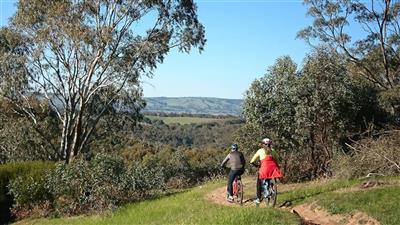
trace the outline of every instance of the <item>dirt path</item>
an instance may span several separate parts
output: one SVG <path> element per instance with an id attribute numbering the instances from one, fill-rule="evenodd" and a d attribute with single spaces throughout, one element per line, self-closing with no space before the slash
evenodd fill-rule
<path id="1" fill-rule="evenodd" d="M 295 207 L 282 208 L 282 210 L 289 210 L 298 216 L 302 219 L 302 224 L 307 225 L 356 225 L 360 224 L 367 225 L 381 225 L 378 221 L 368 216 L 367 214 L 359 212 L 351 215 L 333 215 L 328 212 L 314 202 L 315 203 L 310 203 L 298 205 L 294 206 Z M 248 192 L 245 191 L 245 193 L 251 193 L 244 196 L 244 202 L 243 206 L 236 203 L 230 203 L 226 201 L 226 187 L 222 187 L 214 190 L 205 195 L 205 198 L 209 201 L 219 204 L 232 207 L 256 207 L 253 201 L 255 197 L 250 194 L 256 194 L 250 192 L 256 192 L 250 189 L 252 188 L 247 188 Z M 282 183 L 279 187 L 280 191 L 283 192 L 289 191 L 295 189 L 299 185 L 282 185 Z M 245 187 L 251 187 L 252 186 L 245 183 Z M 266 207 L 265 204 L 260 204 L 260 207 Z"/>
<path id="2" fill-rule="evenodd" d="M 210 192 L 204 197 L 208 200 L 215 203 L 224 205 L 228 206 L 237 207 L 241 207 L 239 204 L 235 203 L 231 203 L 226 201 L 226 187 L 223 187 L 216 189 L 211 192 Z M 251 202 L 254 200 L 254 199 L 244 196 L 243 206 L 251 206 L 251 205 L 255 206 L 255 204 Z"/>
<path id="3" fill-rule="evenodd" d="M 351 215 L 333 215 L 323 209 L 318 205 L 314 202 L 315 203 L 311 203 L 303 204 L 293 207 L 291 211 L 303 219 L 303 224 L 308 224 L 312 225 L 316 224 L 321 225 L 356 225 L 360 224 L 367 225 L 379 225 L 380 223 L 376 220 L 368 216 L 367 214 L 359 212 Z"/>

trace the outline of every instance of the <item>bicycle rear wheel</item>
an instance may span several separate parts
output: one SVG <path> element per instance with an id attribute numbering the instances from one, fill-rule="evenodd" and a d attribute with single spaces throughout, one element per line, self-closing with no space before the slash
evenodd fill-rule
<path id="1" fill-rule="evenodd" d="M 274 208 L 277 202 L 278 191 L 277 188 L 277 180 L 275 179 L 272 180 L 271 181 L 272 185 L 273 184 L 271 188 L 272 194 L 271 192 L 270 201 L 270 205 Z"/>
<path id="2" fill-rule="evenodd" d="M 243 203 L 243 198 L 244 192 L 244 188 L 242 183 L 241 180 L 238 180 L 237 183 L 237 201 L 241 206 Z"/>

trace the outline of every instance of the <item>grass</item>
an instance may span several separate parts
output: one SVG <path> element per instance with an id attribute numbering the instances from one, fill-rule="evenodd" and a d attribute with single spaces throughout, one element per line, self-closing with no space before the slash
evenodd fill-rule
<path id="1" fill-rule="evenodd" d="M 185 192 L 158 199 L 145 201 L 137 203 L 130 204 L 109 215 L 51 219 L 25 220 L 17 224 L 110 224 L 266 224 L 299 224 L 298 219 L 287 211 L 283 211 L 275 209 L 234 207 L 228 207 L 209 202 L 203 197 L 206 193 L 224 184 L 220 182 L 214 182 L 201 187 L 193 188 Z"/>
<path id="2" fill-rule="evenodd" d="M 291 201 L 294 204 L 298 204 L 306 202 L 311 200 L 312 198 L 324 193 L 331 192 L 343 188 L 352 187 L 360 182 L 356 180 L 325 180 L 323 181 L 313 182 L 309 182 L 298 185 L 296 189 L 288 191 L 284 191 L 280 193 L 279 198 L 279 202 Z"/>
<path id="3" fill-rule="evenodd" d="M 201 124 L 215 122 L 223 121 L 225 119 L 211 118 L 192 117 L 170 117 L 152 116 L 145 116 L 147 117 L 151 120 L 162 120 L 164 123 L 169 124 L 182 124 L 180 125 L 187 124 Z"/>
<path id="4" fill-rule="evenodd" d="M 376 219 L 382 224 L 389 225 L 396 225 L 400 224 L 400 186 L 398 185 L 400 182 L 400 177 L 385 177 L 378 180 L 390 185 L 374 188 L 361 190 L 355 187 L 359 187 L 363 181 L 357 180 L 335 180 L 318 183 L 313 183 L 313 182 L 301 184 L 302 186 L 288 192 L 282 192 L 279 196 L 279 202 L 283 202 L 289 200 L 297 204 L 317 201 L 318 204 L 333 214 L 350 214 L 359 211 L 363 212 Z M 353 190 L 341 188 L 350 188 L 353 186 Z M 335 190 L 343 189 L 341 191 L 334 192 Z"/>
<path id="5" fill-rule="evenodd" d="M 396 225 L 400 224 L 400 187 L 394 187 L 378 188 L 366 191 L 356 191 L 344 193 L 335 193 L 333 192 L 324 194 L 318 198 L 318 203 L 332 213 L 337 214 L 342 214 L 351 213 L 357 211 L 361 211 L 366 213 L 379 221 L 383 224 L 392 225 Z"/>
<path id="6" fill-rule="evenodd" d="M 125 206 L 113 213 L 101 215 L 69 218 L 29 220 L 22 221 L 17 224 L 125 224 L 299 224 L 298 219 L 287 211 L 268 208 L 244 207 L 228 207 L 210 202 L 203 198 L 206 193 L 224 185 L 226 181 L 219 181 L 210 183 L 200 187 L 196 187 L 180 193 L 157 199 L 134 203 Z M 345 214 L 361 211 L 366 213 L 386 225 L 400 224 L 400 176 L 379 179 L 385 183 L 394 184 L 360 191 L 355 187 L 359 187 L 362 181 L 358 180 L 327 180 L 287 185 L 279 184 L 278 189 L 280 193 L 278 197 L 278 204 L 287 201 L 297 204 L 317 201 L 321 206 L 332 213 Z M 245 186 L 245 198 L 254 197 L 255 191 L 255 180 L 250 177 L 244 178 Z"/>

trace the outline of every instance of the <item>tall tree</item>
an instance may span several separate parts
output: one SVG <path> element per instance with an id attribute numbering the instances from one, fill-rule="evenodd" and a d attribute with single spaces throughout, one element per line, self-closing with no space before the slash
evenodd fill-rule
<path id="1" fill-rule="evenodd" d="M 267 73 L 261 78 L 254 81 L 248 91 L 246 92 L 244 104 L 244 115 L 247 121 L 260 127 L 264 134 L 266 134 L 273 131 L 276 132 L 277 136 L 289 138 L 293 132 L 288 128 L 290 124 L 293 124 L 293 119 L 295 103 L 292 100 L 293 89 L 296 79 L 297 66 L 291 58 L 287 56 L 285 56 L 276 60 L 275 64 L 269 68 Z"/>
<path id="2" fill-rule="evenodd" d="M 18 81 L 23 85 L 3 91 L 5 98 L 15 104 L 22 113 L 36 123 L 35 112 L 31 110 L 29 98 L 34 97 L 47 100 L 57 114 L 62 127 L 59 143 L 59 157 L 68 163 L 86 147 L 99 120 L 109 111 L 131 111 L 135 116 L 144 105 L 140 81 L 142 75 L 152 76 L 152 72 L 164 58 L 171 48 L 177 47 L 180 51 L 189 52 L 194 46 L 202 50 L 205 43 L 204 28 L 197 18 L 196 7 L 192 0 L 58 0 L 51 1 L 40 0 L 19 0 L 17 12 L 7 29 L 18 35 L 21 40 L 19 49 L 23 49 L 23 72 L 6 69 L 2 75 L 2 80 Z M 4 60 L 9 62 L 14 59 L 6 56 Z"/>
<path id="3" fill-rule="evenodd" d="M 305 38 L 310 44 L 313 39 L 317 39 L 330 45 L 340 52 L 344 54 L 355 69 L 353 73 L 359 75 L 364 79 L 374 84 L 381 92 L 381 98 L 392 114 L 400 115 L 400 26 L 399 22 L 400 16 L 400 2 L 388 0 L 371 0 L 369 3 L 356 0 L 305 0 L 304 2 L 309 8 L 307 14 L 314 18 L 313 24 L 298 33 L 298 37 Z M 360 30 L 364 36 L 352 41 L 352 37 L 349 33 L 350 30 Z"/>
<path id="4" fill-rule="evenodd" d="M 306 57 L 304 66 L 302 70 L 297 84 L 298 86 L 294 101 L 297 103 L 296 108 L 296 136 L 301 146 L 309 152 L 309 157 L 312 168 L 312 176 L 314 177 L 324 173 L 329 173 L 330 163 L 336 151 L 341 147 L 339 143 L 344 136 L 348 133 L 349 122 L 356 114 L 357 108 L 353 101 L 353 95 L 346 66 L 341 55 L 331 52 L 325 48 L 319 48 Z"/>
<path id="5" fill-rule="evenodd" d="M 291 150 L 294 148 L 295 144 L 294 136 L 295 132 L 295 107 L 297 103 L 294 100 L 297 76 L 297 66 L 290 57 L 285 56 L 276 60 L 275 64 L 269 68 L 267 73 L 261 78 L 254 81 L 246 92 L 245 97 L 243 113 L 246 119 L 247 128 L 255 130 L 251 132 L 258 133 L 265 136 L 267 135 L 271 138 L 279 143 L 282 149 Z M 261 140 L 262 136 L 257 137 L 250 137 L 254 143 L 254 138 Z"/>

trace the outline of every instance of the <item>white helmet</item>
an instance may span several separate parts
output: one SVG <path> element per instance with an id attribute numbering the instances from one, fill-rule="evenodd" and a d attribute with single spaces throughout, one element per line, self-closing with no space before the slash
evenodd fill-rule
<path id="1" fill-rule="evenodd" d="M 268 138 L 264 138 L 261 142 L 263 143 L 261 144 L 270 145 L 272 144 L 272 140 Z"/>

